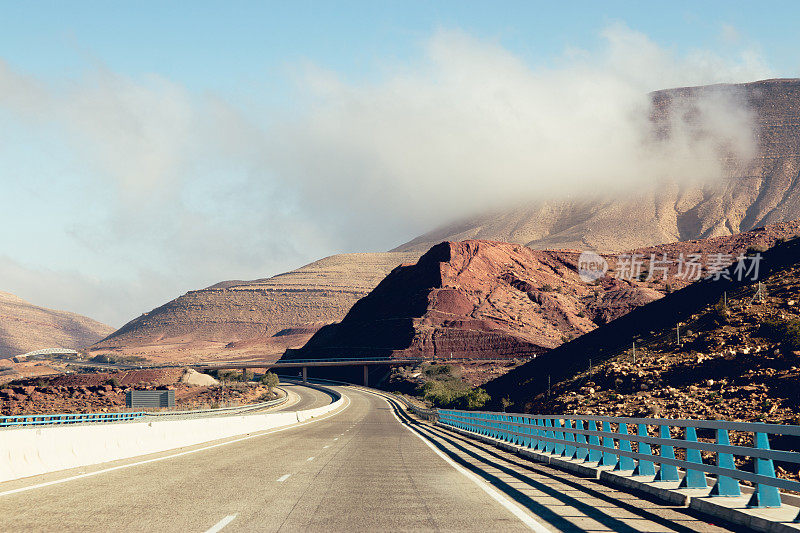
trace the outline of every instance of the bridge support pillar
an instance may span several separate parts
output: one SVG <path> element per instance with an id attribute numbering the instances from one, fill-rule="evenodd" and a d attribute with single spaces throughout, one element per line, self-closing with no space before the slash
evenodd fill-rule
<path id="1" fill-rule="evenodd" d="M 304 366 L 302 368 L 302 381 L 304 384 L 307 383 L 307 368 L 308 367 Z"/>
<path id="2" fill-rule="evenodd" d="M 363 367 L 363 384 L 364 386 L 368 386 L 368 367 L 369 366 L 365 365 Z"/>

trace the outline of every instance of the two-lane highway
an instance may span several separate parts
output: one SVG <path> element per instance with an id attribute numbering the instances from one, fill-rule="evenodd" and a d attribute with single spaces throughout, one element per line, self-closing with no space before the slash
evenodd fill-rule
<path id="1" fill-rule="evenodd" d="M 151 531 L 388 531 L 400 530 L 501 531 L 531 530 L 616 531 L 680 531 L 719 530 L 681 512 L 598 487 L 593 482 L 560 477 L 538 467 L 519 466 L 513 458 L 504 457 L 429 426 L 401 422 L 402 415 L 383 397 L 353 388 L 341 387 L 349 406 L 333 415 L 297 426 L 271 432 L 120 463 L 110 472 L 107 465 L 80 472 L 68 472 L 0 484 L 0 529 L 4 531 L 97 531 L 120 530 Z M 290 390 L 303 398 L 291 408 L 309 408 L 331 400 L 325 393 L 293 385 Z M 59 480 L 84 475 L 64 482 Z"/>
<path id="2" fill-rule="evenodd" d="M 388 403 L 378 396 L 343 388 L 351 403 L 343 412 L 302 426 L 188 454 L 15 493 L 0 496 L 0 529 L 7 531 L 94 530 L 205 531 L 216 526 L 229 531 L 319 531 L 423 529 L 466 530 L 482 529 L 525 530 L 526 526 L 469 479 L 450 466 L 398 421 Z M 35 485 L 41 481 L 32 477 L 26 484 Z"/>

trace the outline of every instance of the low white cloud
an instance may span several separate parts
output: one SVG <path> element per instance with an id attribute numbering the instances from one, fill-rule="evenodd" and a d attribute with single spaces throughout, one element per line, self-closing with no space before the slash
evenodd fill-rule
<path id="1" fill-rule="evenodd" d="M 747 50 L 734 61 L 703 50 L 681 57 L 656 45 L 644 35 L 617 24 L 602 31 L 603 46 L 595 53 L 572 50 L 555 67 L 534 69 L 499 44 L 477 40 L 461 32 L 441 31 L 431 39 L 418 63 L 397 68 L 375 83 L 350 83 L 332 73 L 310 68 L 305 81 L 307 111 L 299 118 L 293 114 L 274 135 L 268 161 L 287 186 L 300 190 L 306 203 L 336 222 L 339 233 L 364 236 L 354 229 L 368 219 L 376 236 L 428 230 L 432 225 L 515 201 L 583 194 L 600 189 L 613 192 L 650 185 L 654 180 L 709 180 L 726 174 L 720 154 L 747 158 L 754 151 L 750 112 L 735 90 L 719 87 L 691 105 L 677 100 L 663 120 L 669 127 L 669 136 L 655 143 L 648 92 L 658 89 L 698 84 L 749 81 L 766 76 L 768 68 Z M 336 214 L 346 205 L 347 217 Z"/>
<path id="2" fill-rule="evenodd" d="M 70 219 L 76 254 L 90 253 L 132 264 L 137 276 L 126 281 L 102 271 L 49 270 L 0 261 L 0 291 L 18 288 L 37 303 L 77 310 L 116 325 L 185 290 L 225 279 L 264 276 L 332 252 L 388 249 L 441 223 L 510 202 L 647 186 L 661 179 L 714 180 L 725 174 L 720 153 L 746 157 L 752 149 L 751 115 L 736 92 L 720 88 L 688 107 L 679 102 L 665 119 L 671 135 L 660 140 L 649 119 L 649 91 L 670 87 L 760 79 L 770 74 L 758 54 L 743 48 L 736 57 L 698 50 L 682 56 L 659 46 L 642 34 L 618 24 L 605 29 L 594 52 L 572 48 L 546 68 L 534 68 L 498 43 L 480 40 L 458 31 L 439 31 L 426 42 L 421 57 L 407 63 L 387 65 L 378 81 L 354 82 L 319 65 L 304 66 L 292 109 L 267 109 L 268 123 L 255 119 L 265 113 L 241 108 L 213 95 L 198 95 L 157 74 L 136 80 L 99 67 L 84 77 L 55 83 L 34 78 L 0 61 L 0 109 L 32 125 L 60 131 L 65 143 L 86 166 L 80 186 L 90 189 L 97 183 L 112 192 L 105 199 L 76 191 L 74 199 L 102 203 L 99 217 Z"/>

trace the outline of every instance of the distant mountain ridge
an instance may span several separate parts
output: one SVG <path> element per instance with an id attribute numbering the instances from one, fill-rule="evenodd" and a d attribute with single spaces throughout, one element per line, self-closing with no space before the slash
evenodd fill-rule
<path id="1" fill-rule="evenodd" d="M 654 120 L 665 114 L 675 100 L 688 101 L 708 91 L 729 87 L 745 101 L 754 114 L 757 146 L 755 157 L 746 165 L 734 166 L 721 182 L 703 187 L 681 184 L 680 180 L 652 191 L 623 198 L 613 197 L 557 201 L 536 201 L 511 209 L 475 216 L 434 230 L 397 247 L 394 251 L 425 251 L 438 242 L 483 239 L 519 243 L 537 249 L 594 249 L 604 251 L 619 251 L 671 242 L 735 234 L 769 224 L 800 219 L 800 79 L 776 79 L 743 84 L 691 87 L 658 91 L 652 94 Z"/>
<path id="2" fill-rule="evenodd" d="M 42 308 L 30 303 L 15 295 L 0 291 L 0 358 L 6 358 L 45 348 L 58 348 L 81 349 L 94 343 L 113 332 L 114 328 L 84 316 L 69 312 Z"/>
<path id="3" fill-rule="evenodd" d="M 273 355 L 276 360 L 287 347 L 300 346 L 322 325 L 341 319 L 356 301 L 367 294 L 397 265 L 418 259 L 418 253 L 355 253 L 330 256 L 292 271 L 268 278 L 250 281 L 224 281 L 203 289 L 191 291 L 131 321 L 92 348 L 93 352 L 121 351 L 128 355 L 162 357 L 166 360 L 243 357 L 250 355 Z"/>

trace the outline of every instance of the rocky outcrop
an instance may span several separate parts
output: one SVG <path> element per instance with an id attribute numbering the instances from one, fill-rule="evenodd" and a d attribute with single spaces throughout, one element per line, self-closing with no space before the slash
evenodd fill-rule
<path id="1" fill-rule="evenodd" d="M 111 327 L 86 317 L 73 313 L 48 309 L 36 306 L 10 293 L 0 292 L 0 358 L 7 358 L 40 349 L 51 348 L 81 349 L 98 341 L 113 331 Z"/>
<path id="2" fill-rule="evenodd" d="M 486 239 L 519 243 L 538 249 L 571 248 L 617 251 L 678 241 L 731 235 L 769 224 L 800 219 L 800 79 L 768 80 L 738 85 L 680 88 L 653 93 L 653 118 L 656 123 L 665 116 L 675 100 L 690 102 L 698 96 L 721 90 L 731 91 L 746 102 L 754 117 L 757 146 L 755 156 L 746 161 L 729 164 L 724 179 L 702 186 L 693 185 L 681 176 L 650 191 L 624 196 L 617 195 L 592 199 L 549 201 L 535 201 L 523 206 L 478 216 L 432 231 L 396 248 L 400 251 L 422 251 L 443 240 Z"/>
<path id="3" fill-rule="evenodd" d="M 596 328 L 593 315 L 612 317 L 626 310 L 615 303 L 618 298 L 609 298 L 610 306 L 602 302 L 602 296 L 626 293 L 632 301 L 647 302 L 660 297 L 661 293 L 638 283 L 609 279 L 599 286 L 588 285 L 580 280 L 577 270 L 578 253 L 573 251 L 536 251 L 520 245 L 487 241 L 444 242 L 433 247 L 414 264 L 396 268 L 366 297 L 356 303 L 341 323 L 322 327 L 301 350 L 287 352 L 286 357 L 423 357 L 429 359 L 530 357 L 548 350 L 571 338 Z"/>

